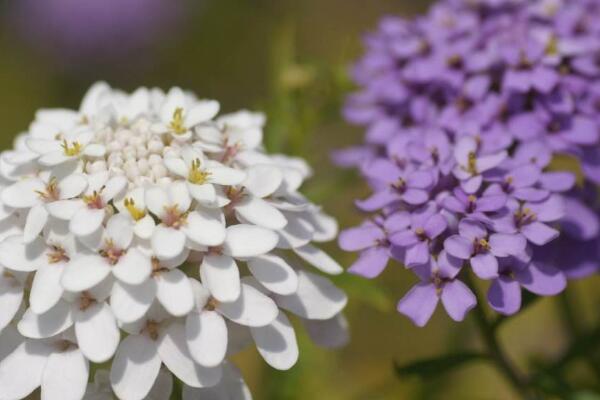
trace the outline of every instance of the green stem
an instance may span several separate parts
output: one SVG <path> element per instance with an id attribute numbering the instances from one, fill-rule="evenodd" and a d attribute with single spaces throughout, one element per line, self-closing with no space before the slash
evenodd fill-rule
<path id="1" fill-rule="evenodd" d="M 530 389 L 528 380 L 524 374 L 517 368 L 504 351 L 499 341 L 492 321 L 490 321 L 481 305 L 483 304 L 483 298 L 478 292 L 475 286 L 470 281 L 470 286 L 475 293 L 477 300 L 477 304 L 473 311 L 478 328 L 487 350 L 489 356 L 498 370 L 512 386 L 522 399 L 528 400 L 537 398 Z M 471 280 L 469 276 L 467 279 Z"/>

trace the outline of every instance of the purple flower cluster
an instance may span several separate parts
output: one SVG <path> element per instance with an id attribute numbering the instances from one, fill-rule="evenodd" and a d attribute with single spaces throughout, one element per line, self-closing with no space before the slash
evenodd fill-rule
<path id="1" fill-rule="evenodd" d="M 413 271 L 421 281 L 398 303 L 398 311 L 410 317 L 419 327 L 427 323 L 440 299 L 449 316 L 459 322 L 477 302 L 472 290 L 460 280 L 469 267 L 478 278 L 491 282 L 487 296 L 488 304 L 500 314 L 515 314 L 521 307 L 521 287 L 540 296 L 559 294 L 565 287 L 568 278 L 583 277 L 599 271 L 599 214 L 596 184 L 600 184 L 600 24 L 600 0 L 447 0 L 438 2 L 426 15 L 410 21 L 394 17 L 383 18 L 377 31 L 366 38 L 367 54 L 354 68 L 354 77 L 361 90 L 349 97 L 344 114 L 349 121 L 367 128 L 364 145 L 336 152 L 333 159 L 341 166 L 357 166 L 374 192 L 356 205 L 371 216 L 360 226 L 346 230 L 339 238 L 342 249 L 361 253 L 349 271 L 372 279 L 381 273 L 391 257 Z M 570 168 L 556 168 L 557 156 L 567 160 Z M 577 184 L 575 168 L 580 165 L 581 178 Z"/>

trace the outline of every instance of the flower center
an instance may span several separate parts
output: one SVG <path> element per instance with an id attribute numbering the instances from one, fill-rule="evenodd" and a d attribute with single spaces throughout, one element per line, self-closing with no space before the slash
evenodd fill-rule
<path id="1" fill-rule="evenodd" d="M 152 276 L 155 277 L 164 272 L 168 272 L 168 268 L 164 267 L 160 264 L 160 260 L 156 257 L 152 257 L 151 259 L 152 271 Z"/>
<path id="2" fill-rule="evenodd" d="M 122 249 L 116 247 L 111 239 L 107 239 L 105 245 L 105 247 L 99 251 L 100 255 L 105 258 L 106 258 L 110 265 L 116 265 L 121 257 L 127 252 Z"/>
<path id="3" fill-rule="evenodd" d="M 83 196 L 83 200 L 86 204 L 88 208 L 93 209 L 99 209 L 99 210 L 104 208 L 104 204 L 101 196 L 99 192 L 95 191 L 90 195 L 85 195 Z"/>
<path id="4" fill-rule="evenodd" d="M 51 202 L 59 200 L 60 193 L 58 187 L 58 182 L 56 178 L 52 177 L 46 187 L 44 191 L 35 191 L 43 201 L 47 202 Z"/>
<path id="5" fill-rule="evenodd" d="M 426 233 L 423 228 L 419 227 L 420 228 L 415 229 L 415 233 L 418 239 L 422 241 L 424 241 L 428 239 Z"/>
<path id="6" fill-rule="evenodd" d="M 67 254 L 65 249 L 59 246 L 53 245 L 52 245 L 49 252 L 47 253 L 48 261 L 49 263 L 54 264 L 61 262 L 66 262 L 70 261 L 70 259 Z"/>
<path id="7" fill-rule="evenodd" d="M 531 223 L 535 221 L 537 217 L 535 213 L 529 208 L 526 207 L 517 211 L 516 211 L 514 216 L 515 218 L 515 222 L 518 227 Z"/>
<path id="8" fill-rule="evenodd" d="M 152 320 L 148 320 L 145 326 L 140 333 L 146 332 L 151 339 L 155 341 L 159 338 L 159 333 L 160 323 L 156 321 Z"/>
<path id="9" fill-rule="evenodd" d="M 555 56 L 559 54 L 559 42 L 557 37 L 553 35 L 548 42 L 545 50 L 545 54 L 549 56 Z"/>
<path id="10" fill-rule="evenodd" d="M 489 242 L 485 238 L 481 238 L 479 239 L 475 239 L 474 242 L 474 250 L 475 254 L 477 254 L 489 251 L 491 247 L 490 246 Z"/>
<path id="11" fill-rule="evenodd" d="M 215 298 L 211 297 L 207 302 L 204 307 L 205 310 L 210 311 L 214 311 L 217 307 L 219 303 Z"/>
<path id="12" fill-rule="evenodd" d="M 73 157 L 79 155 L 81 152 L 82 148 L 79 142 L 75 141 L 70 144 L 69 143 L 66 139 L 64 139 L 62 145 L 63 151 L 66 156 Z"/>
<path id="13" fill-rule="evenodd" d="M 200 185 L 206 183 L 210 175 L 210 172 L 201 169 L 201 162 L 198 158 L 193 161 L 192 162 L 190 170 L 189 169 L 188 180 L 189 182 Z"/>
<path id="14" fill-rule="evenodd" d="M 179 209 L 177 204 L 171 206 L 165 206 L 165 214 L 161 221 L 167 226 L 172 228 L 178 229 L 185 225 L 187 221 L 188 212 L 181 212 Z"/>
<path id="15" fill-rule="evenodd" d="M 468 203 L 467 207 L 467 211 L 470 212 L 474 212 L 476 208 L 476 201 L 477 199 L 475 195 L 469 195 L 467 198 Z"/>
<path id="16" fill-rule="evenodd" d="M 181 135 L 188 131 L 184 125 L 184 112 L 183 108 L 179 107 L 177 108 L 176 108 L 173 114 L 172 119 L 169 126 L 170 128 L 175 134 L 180 135 Z"/>
<path id="17" fill-rule="evenodd" d="M 138 221 L 142 219 L 146 216 L 146 212 L 143 210 L 136 207 L 133 198 L 126 198 L 124 201 L 124 205 L 130 214 L 132 218 L 136 221 Z"/>
<path id="18" fill-rule="evenodd" d="M 404 192 L 406 189 L 406 182 L 403 178 L 399 178 L 396 182 L 392 184 L 392 187 L 396 190 L 400 192 Z"/>
<path id="19" fill-rule="evenodd" d="M 476 163 L 477 160 L 475 152 L 471 152 L 468 154 L 467 169 L 467 170 L 470 174 L 475 175 L 477 174 L 477 170 Z"/>
<path id="20" fill-rule="evenodd" d="M 98 301 L 96 299 L 92 297 L 90 293 L 86 291 L 83 291 L 81 295 L 79 301 L 79 308 L 82 312 L 86 310 Z"/>

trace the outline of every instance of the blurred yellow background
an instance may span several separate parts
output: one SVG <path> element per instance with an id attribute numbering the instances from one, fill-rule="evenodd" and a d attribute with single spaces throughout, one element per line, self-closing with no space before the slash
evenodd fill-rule
<path id="1" fill-rule="evenodd" d="M 158 86 L 164 88 L 176 85 L 193 90 L 200 96 L 219 100 L 224 111 L 248 108 L 267 112 L 270 122 L 266 140 L 271 151 L 283 151 L 305 157 L 314 168 L 315 176 L 304 189 L 309 196 L 338 218 L 344 228 L 362 220 L 353 207 L 353 199 L 366 196 L 368 190 L 354 172 L 336 170 L 329 161 L 329 152 L 336 148 L 360 142 L 361 130 L 343 123 L 339 110 L 343 97 L 353 87 L 347 75 L 348 67 L 362 53 L 361 36 L 375 26 L 379 18 L 385 14 L 411 15 L 426 10 L 428 2 L 415 0 L 230 0 L 165 1 L 180 10 L 180 16 L 143 53 L 119 48 L 122 43 L 117 40 L 96 60 L 87 53 L 66 52 L 54 41 L 44 42 L 44 34 L 31 38 L 26 30 L 35 30 L 36 20 L 29 21 L 29 10 L 14 11 L 16 0 L 2 2 L 0 7 L 0 112 L 2 149 L 8 148 L 14 136 L 27 127 L 36 109 L 43 107 L 75 107 L 88 86 L 96 80 L 107 80 L 113 86 L 128 90 L 141 86 Z M 440 311 L 426 328 L 420 329 L 394 311 L 396 302 L 415 280 L 411 274 L 393 263 L 378 280 L 371 282 L 348 276 L 336 277 L 336 282 L 349 292 L 350 298 L 347 314 L 351 328 L 351 343 L 339 352 L 317 349 L 302 333 L 300 362 L 289 372 L 277 372 L 266 365 L 253 348 L 237 358 L 256 399 L 380 400 L 389 399 L 511 399 L 514 395 L 493 368 L 483 363 L 476 363 L 446 376 L 425 381 L 395 376 L 393 365 L 480 345 L 472 321 L 455 324 Z M 525 368 L 531 360 L 552 358 L 567 346 L 556 299 L 544 299 L 509 321 L 501 330 L 501 337 L 511 355 Z M 585 324 L 598 320 L 600 279 L 596 277 L 570 286 L 568 296 L 575 302 Z M 355 256 L 342 253 L 333 242 L 327 249 L 347 268 Z M 574 381 L 590 379 L 585 367 L 576 365 L 571 369 Z"/>

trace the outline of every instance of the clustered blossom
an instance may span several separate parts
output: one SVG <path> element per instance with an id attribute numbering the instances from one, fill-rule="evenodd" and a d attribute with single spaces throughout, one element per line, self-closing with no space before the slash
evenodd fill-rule
<path id="1" fill-rule="evenodd" d="M 362 225 L 342 232 L 339 242 L 344 250 L 361 252 L 349 271 L 370 278 L 380 275 L 392 257 L 414 272 L 421 281 L 398 303 L 398 310 L 420 326 L 426 325 L 440 300 L 452 319 L 461 321 L 477 301 L 471 289 L 461 281 L 470 268 L 477 278 L 491 282 L 487 295 L 488 304 L 500 314 L 514 314 L 521 308 L 521 287 L 539 295 L 555 295 L 564 289 L 568 278 L 580 278 L 599 271 L 599 214 L 596 186 L 600 181 L 600 44 L 600 3 L 595 0 L 443 0 L 434 5 L 426 15 L 410 20 L 394 17 L 383 18 L 377 31 L 366 37 L 367 54 L 352 71 L 360 90 L 349 97 L 344 113 L 348 121 L 366 127 L 365 144 L 336 152 L 333 157 L 338 165 L 358 167 L 374 193 L 369 198 L 357 201 L 358 208 L 371 215 Z M 557 156 L 569 161 L 573 166 L 563 171 L 557 168 Z M 580 183 L 573 172 L 578 161 L 581 167 Z"/>
<path id="2" fill-rule="evenodd" d="M 252 344 L 271 367 L 285 371 L 294 365 L 299 357 L 296 335 L 288 316 L 297 316 L 316 344 L 326 347 L 342 346 L 348 338 L 343 311 L 347 296 L 322 274 L 339 274 L 343 269 L 315 244 L 335 239 L 338 223 L 297 191 L 312 172 L 302 159 L 267 154 L 262 146 L 264 116 L 244 111 L 217 117 L 220 104 L 174 88 L 167 92 L 142 88 L 129 95 L 100 82 L 90 89 L 79 110 L 41 109 L 27 132 L 18 136 L 13 149 L 0 154 L 0 400 L 22 399 L 41 386 L 41 398 L 50 400 L 169 399 L 173 376 L 184 383 L 183 398 L 252 398 L 239 372 L 227 359 Z M 107 364 L 109 369 L 97 371 L 94 383 L 88 387 L 90 364 Z"/>

